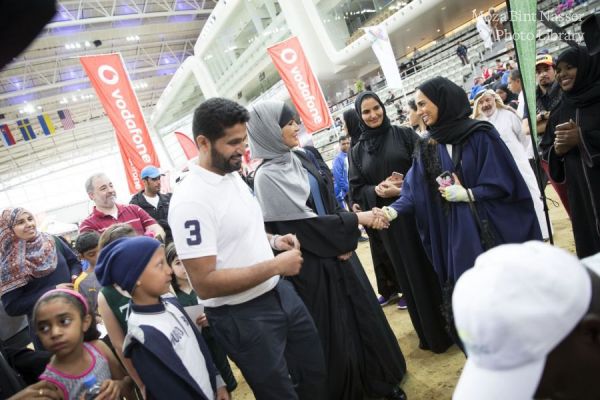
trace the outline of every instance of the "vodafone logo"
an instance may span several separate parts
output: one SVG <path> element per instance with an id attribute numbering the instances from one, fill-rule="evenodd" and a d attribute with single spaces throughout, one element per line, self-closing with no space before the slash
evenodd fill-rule
<path id="1" fill-rule="evenodd" d="M 143 187 L 140 172 L 146 165 L 151 164 L 157 165 L 159 161 L 146 126 L 141 109 L 134 92 L 122 59 L 119 54 L 103 54 L 105 55 L 81 56 L 80 61 L 111 123 L 114 129 L 129 187 L 132 192 L 141 190 Z"/>
<path id="2" fill-rule="evenodd" d="M 294 82 L 304 104 L 304 109 L 308 111 L 314 123 L 319 124 L 323 122 L 324 118 L 316 103 L 315 95 L 313 94 L 314 88 L 311 88 L 308 82 L 307 72 L 305 68 L 297 63 L 299 57 L 296 51 L 291 48 L 283 48 L 279 57 L 283 62 L 291 67 L 290 71 Z"/>
<path id="3" fill-rule="evenodd" d="M 287 48 L 281 51 L 280 57 L 283 62 L 287 64 L 292 64 L 296 62 L 298 58 L 297 54 L 294 50 L 290 48 Z"/>
<path id="4" fill-rule="evenodd" d="M 136 109 L 128 104 L 128 101 L 134 101 L 132 97 L 125 94 L 128 92 L 126 87 L 118 87 L 114 89 L 110 89 L 113 103 L 120 112 L 116 115 L 120 115 L 122 122 L 131 136 L 131 139 L 141 159 L 146 163 L 151 163 L 151 158 L 144 140 L 143 131 L 139 126 L 139 119 L 131 109 Z M 97 69 L 99 79 L 107 85 L 113 86 L 120 83 L 119 73 L 112 65 L 102 64 Z M 136 169 L 132 167 L 132 172 Z"/>
<path id="5" fill-rule="evenodd" d="M 112 66 L 108 65 L 101 65 L 98 69 L 98 75 L 101 81 L 109 85 L 116 85 L 119 81 L 119 76 L 116 70 Z"/>

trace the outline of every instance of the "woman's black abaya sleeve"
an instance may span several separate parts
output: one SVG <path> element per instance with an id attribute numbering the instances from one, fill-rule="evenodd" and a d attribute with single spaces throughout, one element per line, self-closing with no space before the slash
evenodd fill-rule
<path id="1" fill-rule="evenodd" d="M 295 220 L 266 223 L 267 231 L 271 232 L 275 232 L 281 235 L 290 233 L 295 234 L 300 242 L 303 251 L 307 251 L 320 257 L 335 257 L 342 254 L 347 253 L 356 249 L 360 232 L 358 228 L 358 217 L 353 213 L 344 212 L 342 213 L 299 220 Z"/>
<path id="2" fill-rule="evenodd" d="M 551 114 L 546 127 L 545 132 L 540 143 L 540 147 L 542 151 L 543 159 L 548 162 L 549 174 L 553 181 L 560 183 L 565 182 L 565 176 L 564 161 L 563 157 L 556 154 L 554 149 L 555 129 L 558 124 L 560 106 L 551 113 Z"/>
<path id="3" fill-rule="evenodd" d="M 357 148 L 355 147 L 352 152 L 351 157 L 349 157 L 349 183 L 352 201 L 358 204 L 365 212 L 376 206 L 377 196 L 375 192 L 375 185 L 370 184 L 364 177 L 359 167 L 356 163 L 357 153 Z"/>

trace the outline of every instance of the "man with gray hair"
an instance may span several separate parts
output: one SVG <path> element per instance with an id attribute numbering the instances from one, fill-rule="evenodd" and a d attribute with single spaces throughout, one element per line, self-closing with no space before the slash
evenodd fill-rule
<path id="1" fill-rule="evenodd" d="M 122 205 L 116 203 L 116 192 L 112 183 L 108 177 L 102 173 L 96 173 L 88 178 L 85 183 L 85 187 L 89 197 L 95 204 L 94 208 L 91 214 L 81 222 L 79 229 L 80 233 L 88 231 L 95 231 L 100 234 L 109 227 L 116 223 L 127 223 L 132 226 L 137 233 L 141 235 L 146 234 L 162 240 L 165 236 L 164 230 L 148 213 L 136 205 Z"/>
<path id="2" fill-rule="evenodd" d="M 474 109 L 472 117 L 476 119 L 490 122 L 496 129 L 509 150 L 531 194 L 534 206 L 544 240 L 549 237 L 549 233 L 544 211 L 540 190 L 533 170 L 530 165 L 526 152 L 526 146 L 528 143 L 528 136 L 523 135 L 521 127 L 521 121 L 514 110 L 509 106 L 505 106 L 499 95 L 492 90 L 488 90 L 482 91 L 476 99 L 473 108 Z"/>

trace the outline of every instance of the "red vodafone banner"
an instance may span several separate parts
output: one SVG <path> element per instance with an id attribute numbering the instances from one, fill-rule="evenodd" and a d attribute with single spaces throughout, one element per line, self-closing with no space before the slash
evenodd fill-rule
<path id="1" fill-rule="evenodd" d="M 312 71 L 297 37 L 293 37 L 267 49 L 270 56 L 281 77 L 300 116 L 308 132 L 311 133 L 330 127 L 332 123 L 330 112 L 318 82 Z"/>
<path id="2" fill-rule="evenodd" d="M 198 156 L 199 151 L 193 140 L 188 136 L 184 133 L 175 131 L 175 135 L 187 159 L 189 160 Z"/>
<path id="3" fill-rule="evenodd" d="M 79 57 L 81 62 L 108 116 L 114 127 L 128 182 L 129 189 L 132 194 L 143 188 L 139 172 L 148 165 L 160 166 L 158 158 L 151 140 L 138 102 L 123 64 L 120 54 L 100 55 Z"/>

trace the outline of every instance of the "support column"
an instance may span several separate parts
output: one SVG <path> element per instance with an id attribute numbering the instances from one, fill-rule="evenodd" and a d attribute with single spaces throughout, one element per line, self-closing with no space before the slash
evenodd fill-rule
<path id="1" fill-rule="evenodd" d="M 244 2 L 246 10 L 250 16 L 250 17 L 255 28 L 259 35 L 264 31 L 264 27 L 262 26 L 262 22 L 260 17 L 257 13 L 255 8 L 251 7 L 250 2 Z"/>
<path id="2" fill-rule="evenodd" d="M 205 98 L 207 98 L 219 96 L 219 92 L 217 88 L 216 83 L 211 77 L 211 75 L 204 61 L 201 60 L 196 57 L 196 61 L 192 67 L 192 71 L 197 82 Z"/>
<path id="3" fill-rule="evenodd" d="M 321 42 L 324 39 L 318 34 L 314 28 L 314 24 L 320 24 L 320 21 L 314 22 L 310 20 L 306 7 L 312 7 L 312 0 L 300 0 L 296 1 L 284 1 L 279 3 L 282 9 L 286 22 L 290 29 L 293 35 L 297 36 L 314 72 L 317 77 L 325 76 L 332 76 L 334 73 L 334 66 L 329 55 L 325 50 Z"/>

